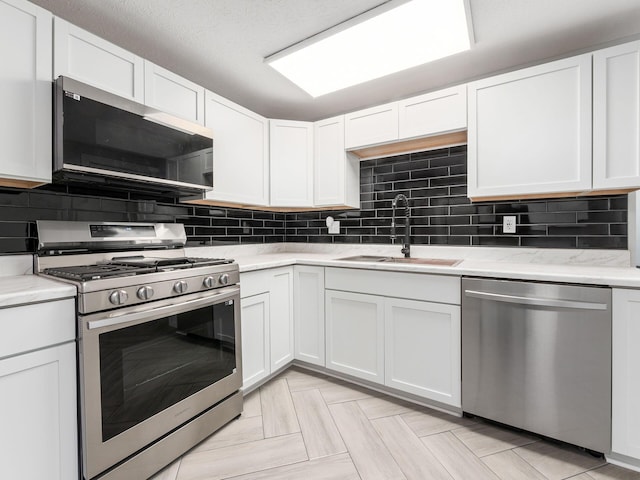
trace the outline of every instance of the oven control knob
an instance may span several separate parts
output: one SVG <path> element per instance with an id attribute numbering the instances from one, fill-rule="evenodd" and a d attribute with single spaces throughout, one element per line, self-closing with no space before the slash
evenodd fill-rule
<path id="1" fill-rule="evenodd" d="M 188 285 L 186 281 L 181 280 L 175 283 L 173 288 L 174 292 L 179 293 L 181 294 L 186 292 L 188 288 Z"/>
<path id="2" fill-rule="evenodd" d="M 219 278 L 219 283 L 222 285 L 227 285 L 229 281 L 229 275 L 225 273 L 226 274 L 222 274 Z"/>
<path id="3" fill-rule="evenodd" d="M 121 305 L 125 303 L 128 299 L 128 293 L 124 290 L 114 290 L 109 296 L 109 300 L 112 304 L 117 305 Z"/>
<path id="4" fill-rule="evenodd" d="M 148 286 L 141 286 L 137 291 L 137 297 L 141 300 L 148 300 L 152 298 L 154 294 L 154 291 L 152 287 Z"/>
<path id="5" fill-rule="evenodd" d="M 203 279 L 203 286 L 206 288 L 213 288 L 215 285 L 215 280 L 213 276 L 208 276 Z"/>

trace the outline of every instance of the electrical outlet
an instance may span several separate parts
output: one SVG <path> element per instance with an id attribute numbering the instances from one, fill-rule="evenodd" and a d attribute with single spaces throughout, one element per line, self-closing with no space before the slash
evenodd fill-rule
<path id="1" fill-rule="evenodd" d="M 504 216 L 503 219 L 503 233 L 516 233 L 516 216 Z"/>

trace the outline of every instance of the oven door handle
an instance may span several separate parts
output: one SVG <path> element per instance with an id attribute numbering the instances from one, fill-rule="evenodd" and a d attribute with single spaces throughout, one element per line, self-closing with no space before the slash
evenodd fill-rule
<path id="1" fill-rule="evenodd" d="M 133 322 L 153 316 L 157 314 L 164 315 L 170 315 L 182 312 L 191 308 L 197 308 L 220 302 L 221 299 L 216 297 L 232 297 L 238 295 L 240 289 L 234 288 L 213 293 L 204 297 L 194 299 L 171 304 L 137 312 L 127 313 L 113 313 L 110 317 L 98 320 L 94 320 L 87 322 L 87 329 L 91 330 Z"/>

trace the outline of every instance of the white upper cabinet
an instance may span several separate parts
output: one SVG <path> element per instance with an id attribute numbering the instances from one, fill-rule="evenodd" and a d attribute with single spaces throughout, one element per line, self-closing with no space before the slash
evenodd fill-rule
<path id="1" fill-rule="evenodd" d="M 2 61 L 2 73 L 0 77 L 0 144 L 2 148 L 0 159 L 0 185 L 19 187 L 33 187 L 51 181 L 52 149 L 52 89 L 51 84 L 52 40 L 52 17 L 50 13 L 28 2 L 20 0 L 0 0 L 0 57 Z"/>
<path id="2" fill-rule="evenodd" d="M 467 93 L 466 84 L 399 101 L 399 140 L 463 130 L 467 128 Z"/>
<path id="3" fill-rule="evenodd" d="M 473 199 L 492 197 L 516 197 L 520 195 L 544 195 L 562 192 L 583 192 L 591 189 L 591 121 L 591 54 L 586 54 L 473 82 L 468 87 L 468 196 Z"/>
<path id="4" fill-rule="evenodd" d="M 142 103 L 144 102 L 144 62 L 142 58 L 78 27 L 56 17 L 54 21 L 54 67 L 53 78 L 64 75 L 120 96 Z"/>
<path id="5" fill-rule="evenodd" d="M 351 149 L 398 140 L 399 136 L 398 123 L 398 103 L 394 102 L 350 113 L 345 115 L 345 149 Z"/>
<path id="6" fill-rule="evenodd" d="M 344 115 L 316 122 L 314 126 L 314 206 L 346 206 L 356 208 L 360 207 L 359 182 L 359 159 L 345 151 Z"/>
<path id="7" fill-rule="evenodd" d="M 270 120 L 270 190 L 271 206 L 282 207 L 300 207 L 313 206 L 313 123 L 287 120 Z"/>
<path id="8" fill-rule="evenodd" d="M 597 51 L 593 56 L 593 190 L 640 187 L 640 42 L 633 42 Z"/>
<path id="9" fill-rule="evenodd" d="M 206 117 L 205 126 L 212 129 L 214 138 L 214 167 L 213 190 L 206 193 L 206 199 L 213 201 L 262 206 L 269 205 L 269 179 L 268 120 L 253 112 L 211 92 L 206 90 Z"/>
<path id="10" fill-rule="evenodd" d="M 205 121 L 204 109 L 205 101 L 205 92 L 204 88 L 146 60 L 144 60 L 144 78 L 145 82 L 144 99 L 145 104 L 162 111 L 167 112 L 190 121 L 204 125 Z"/>

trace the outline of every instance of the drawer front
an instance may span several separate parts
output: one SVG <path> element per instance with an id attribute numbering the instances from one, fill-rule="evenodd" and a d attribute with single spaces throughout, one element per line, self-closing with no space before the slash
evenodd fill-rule
<path id="1" fill-rule="evenodd" d="M 458 305 L 460 304 L 460 277 L 440 275 L 386 271 L 377 271 L 358 269 L 336 268 L 325 268 L 325 288 L 329 289 L 371 294 L 384 296 Z"/>
<path id="2" fill-rule="evenodd" d="M 75 303 L 74 299 L 66 299 L 59 301 L 40 303 L 9 308 L 0 309 L 0 325 L 2 325 L 3 333 L 0 337 L 0 358 L 28 351 L 44 348 L 49 346 L 74 340 L 76 336 L 76 326 Z"/>

